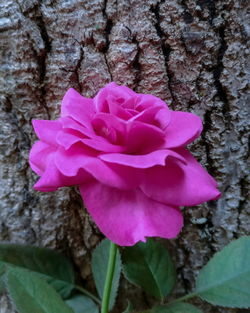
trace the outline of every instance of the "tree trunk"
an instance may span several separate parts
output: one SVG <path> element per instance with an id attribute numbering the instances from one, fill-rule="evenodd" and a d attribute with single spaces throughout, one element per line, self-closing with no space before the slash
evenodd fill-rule
<path id="1" fill-rule="evenodd" d="M 249 233 L 250 227 L 247 200 L 248 181 L 247 176 L 247 122 L 247 55 L 250 51 L 246 48 L 248 32 L 247 0 L 161 0 L 70 0 L 4 0 L 0 5 L 1 12 L 0 27 L 1 49 L 1 173 L 1 186 L 0 237 L 3 242 L 22 243 L 50 247 L 61 250 L 72 259 L 80 276 L 87 280 L 88 287 L 93 288 L 89 263 L 91 251 L 102 236 L 83 208 L 81 199 L 76 188 L 67 188 L 51 193 L 38 193 L 31 188 L 38 177 L 28 167 L 28 153 L 36 137 L 31 125 L 31 119 L 56 119 L 59 115 L 60 103 L 65 92 L 71 86 L 87 97 L 91 97 L 108 82 L 113 81 L 126 85 L 141 93 L 151 93 L 167 101 L 172 109 L 193 112 L 203 118 L 204 131 L 200 139 L 191 146 L 192 152 L 218 181 L 223 195 L 221 199 L 192 208 L 185 208 L 185 227 L 178 239 L 167 242 L 177 263 L 179 281 L 174 293 L 179 296 L 193 288 L 195 277 L 200 269 L 216 251 L 233 239 Z M 149 300 L 138 290 L 135 296 L 129 285 L 123 283 L 119 294 L 122 299 L 126 289 L 136 307 L 145 306 Z M 241 312 L 236 310 L 214 308 L 196 301 L 205 312 Z M 11 313 L 15 310 L 3 295 L 1 302 L 1 313 Z M 124 301 L 120 300 L 117 312 L 121 312 Z"/>

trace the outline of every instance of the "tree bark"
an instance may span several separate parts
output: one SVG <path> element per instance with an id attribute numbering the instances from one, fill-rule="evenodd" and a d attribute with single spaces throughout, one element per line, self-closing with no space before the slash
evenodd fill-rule
<path id="1" fill-rule="evenodd" d="M 31 188 L 38 177 L 28 167 L 28 153 L 36 137 L 31 125 L 31 119 L 54 119 L 59 116 L 60 102 L 66 90 L 71 86 L 87 97 L 91 97 L 108 82 L 113 81 L 126 85 L 141 93 L 151 93 L 167 101 L 173 110 L 182 110 L 197 113 L 203 120 L 204 128 L 202 136 L 191 147 L 192 152 L 219 182 L 222 199 L 192 208 L 185 208 L 185 226 L 178 239 L 169 241 L 168 245 L 176 261 L 179 278 L 175 293 L 175 297 L 191 290 L 197 273 L 213 254 L 233 239 L 250 232 L 248 199 L 249 182 L 247 172 L 248 136 L 247 84 L 249 79 L 247 67 L 249 24 L 250 17 L 247 13 L 247 1 L 241 0 L 160 0 L 70 0 L 5 0 L 0 3 L 1 75 L 0 79 L 1 97 L 1 183 L 0 238 L 2 242 L 23 243 L 50 247 L 61 250 L 73 261 L 80 276 L 85 279 L 88 286 L 93 289 L 90 267 L 90 253 L 102 236 L 83 208 L 81 199 L 76 188 L 67 188 L 51 193 L 38 193 Z M 122 299 L 126 290 L 136 307 L 145 306 L 151 301 L 138 290 L 135 295 L 130 286 L 123 282 L 119 294 Z M 198 305 L 206 312 L 241 312 L 237 310 L 214 308 L 197 300 Z M 0 301 L 1 313 L 13 313 L 14 309 L 4 295 Z M 122 311 L 124 300 L 119 299 L 118 312 Z"/>

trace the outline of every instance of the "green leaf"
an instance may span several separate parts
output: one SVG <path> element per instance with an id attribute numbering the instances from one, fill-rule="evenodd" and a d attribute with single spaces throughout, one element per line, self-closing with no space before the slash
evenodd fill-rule
<path id="1" fill-rule="evenodd" d="M 9 294 L 19 313 L 73 313 L 73 311 L 64 303 L 62 299 L 56 291 L 45 280 L 30 272 L 19 268 L 12 268 L 7 271 L 6 278 L 6 283 Z"/>
<path id="2" fill-rule="evenodd" d="M 169 254 L 167 250 L 163 245 L 158 242 L 156 242 L 152 239 L 148 239 L 146 243 L 140 243 L 134 246 L 125 248 L 123 254 L 123 267 L 126 278 L 133 283 L 140 286 L 144 290 L 149 294 L 161 300 L 170 293 L 173 288 L 175 284 L 176 278 L 176 274 L 174 266 Z"/>
<path id="3" fill-rule="evenodd" d="M 163 306 L 155 307 L 149 310 L 142 312 L 145 313 L 202 313 L 201 311 L 194 306 L 188 303 L 184 303 L 180 302 L 181 303 L 175 303 L 165 306 Z"/>
<path id="4" fill-rule="evenodd" d="M 73 309 L 74 313 L 97 313 L 99 312 L 98 307 L 91 299 L 83 295 L 75 295 L 75 296 L 71 298 L 66 301 L 66 304 Z"/>
<path id="5" fill-rule="evenodd" d="M 47 282 L 55 288 L 60 294 L 64 298 L 68 297 L 70 293 L 73 288 L 74 280 L 74 274 L 73 269 L 71 264 L 64 256 L 57 252 L 49 249 L 36 247 L 32 246 L 16 245 L 12 244 L 0 244 L 0 268 L 4 267 L 6 268 L 11 267 L 15 267 L 24 268 L 36 273 L 43 277 L 47 278 Z"/>
<path id="6" fill-rule="evenodd" d="M 196 285 L 196 293 L 203 299 L 215 305 L 229 307 L 246 308 L 250 307 L 250 236 L 246 236 L 232 242 L 221 251 L 214 256 L 201 271 L 198 277 Z"/>
<path id="7" fill-rule="evenodd" d="M 107 269 L 108 265 L 109 255 L 110 241 L 106 239 L 105 239 L 97 246 L 93 253 L 92 258 L 92 270 L 94 279 L 98 294 L 102 299 Z M 121 269 L 121 260 L 120 256 L 119 251 L 117 251 L 116 262 L 114 273 L 114 277 L 113 279 L 111 292 L 109 310 L 111 310 L 114 306 L 119 284 Z"/>

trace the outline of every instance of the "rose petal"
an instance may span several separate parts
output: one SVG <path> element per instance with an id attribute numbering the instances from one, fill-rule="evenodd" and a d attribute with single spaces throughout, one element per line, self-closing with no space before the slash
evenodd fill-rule
<path id="1" fill-rule="evenodd" d="M 47 144 L 41 141 L 36 141 L 32 147 L 29 156 L 29 163 L 32 170 L 40 176 L 45 172 L 47 164 L 52 154 L 56 151 L 56 147 Z"/>
<path id="2" fill-rule="evenodd" d="M 158 106 L 162 108 L 166 108 L 167 106 L 167 104 L 159 98 L 155 96 L 148 94 L 137 94 L 136 100 L 135 109 L 139 111 L 142 111 L 153 106 Z"/>
<path id="3" fill-rule="evenodd" d="M 125 110 L 126 108 L 126 111 L 135 110 L 135 106 L 136 100 L 138 96 L 133 90 L 131 96 L 131 97 L 126 99 L 121 105 Z"/>
<path id="4" fill-rule="evenodd" d="M 123 147 L 118 145 L 114 145 L 108 142 L 107 140 L 103 139 L 82 139 L 81 141 L 86 145 L 98 151 L 107 152 L 122 152 L 126 149 Z"/>
<path id="5" fill-rule="evenodd" d="M 104 113 L 100 112 L 102 113 L 97 113 L 94 118 L 93 121 L 97 120 L 101 120 L 108 126 L 106 127 L 111 127 L 115 129 L 119 132 L 124 133 L 126 129 L 126 122 L 121 119 L 120 118 L 113 115 L 107 114 L 108 113 Z"/>
<path id="6" fill-rule="evenodd" d="M 58 133 L 56 137 L 56 142 L 66 149 L 70 148 L 73 145 L 78 142 L 81 142 L 91 148 L 97 151 L 108 152 L 121 152 L 125 150 L 125 148 L 119 145 L 110 143 L 107 139 L 101 136 L 96 135 L 94 131 L 91 129 L 86 128 L 80 125 L 76 122 L 70 118 L 64 118 L 60 119 L 63 126 L 63 131 Z M 92 122 L 96 120 L 94 119 Z"/>
<path id="7" fill-rule="evenodd" d="M 157 106 L 156 107 L 152 106 L 138 113 L 132 117 L 130 118 L 130 122 L 133 121 L 140 121 L 145 123 L 149 123 L 153 122 L 156 114 L 161 108 Z"/>
<path id="8" fill-rule="evenodd" d="M 80 186 L 80 191 L 88 211 L 97 225 L 105 236 L 120 246 L 130 246 L 135 244 L 140 241 L 145 241 L 147 237 L 175 238 L 180 231 L 183 225 L 183 220 L 181 212 L 178 208 L 171 207 L 153 200 L 144 195 L 140 190 L 124 191 L 118 189 L 107 187 L 95 181 Z"/>
<path id="9" fill-rule="evenodd" d="M 63 127 L 63 129 L 70 129 L 75 130 L 86 136 L 91 137 L 91 136 L 95 136 L 94 130 L 93 130 L 91 125 L 88 125 L 91 127 L 87 128 L 76 121 L 70 117 L 62 117 L 64 118 L 60 118 L 59 120 L 61 123 Z"/>
<path id="10" fill-rule="evenodd" d="M 142 155 L 133 155 L 114 153 L 108 154 L 100 154 L 99 158 L 107 162 L 112 163 L 139 168 L 147 168 L 152 167 L 156 165 L 160 165 L 164 166 L 168 157 L 173 157 L 185 163 L 186 162 L 184 158 L 177 153 L 173 151 L 169 150 L 157 150 L 159 151 L 154 151 L 148 154 Z"/>
<path id="11" fill-rule="evenodd" d="M 73 177 L 68 177 L 64 175 L 59 171 L 55 165 L 53 156 L 47 163 L 46 171 L 45 169 L 45 171 L 41 177 L 34 186 L 34 189 L 44 192 L 54 191 L 61 187 L 68 186 L 83 184 L 91 179 L 91 176 L 87 172 L 82 169 L 78 171 L 77 175 Z"/>
<path id="12" fill-rule="evenodd" d="M 175 111 L 171 111 L 171 120 L 166 130 L 166 142 L 164 146 L 166 148 L 173 148 L 183 146 L 185 146 L 193 141 L 199 136 L 202 130 L 202 122 L 200 118 L 196 115 L 191 113 Z"/>
<path id="13" fill-rule="evenodd" d="M 171 116 L 173 111 L 170 111 L 167 107 L 160 110 L 156 113 L 155 120 L 156 125 L 163 129 L 164 131 L 167 128 L 171 120 Z"/>
<path id="14" fill-rule="evenodd" d="M 138 111 L 134 109 L 126 109 L 127 111 L 127 113 L 128 111 L 131 116 L 132 117 L 138 115 Z"/>
<path id="15" fill-rule="evenodd" d="M 134 121 L 139 121 L 145 123 L 151 124 L 155 126 L 159 127 L 164 130 L 165 130 L 169 123 L 171 118 L 171 111 L 167 107 L 163 108 L 159 106 L 151 107 L 150 107 L 139 113 L 138 113 L 131 118 L 130 117 L 129 122 Z"/>
<path id="16" fill-rule="evenodd" d="M 127 141 L 126 145 L 127 149 L 126 148 L 127 153 L 145 154 L 151 152 L 157 149 L 163 144 L 165 136 L 162 130 L 155 126 L 136 121 L 131 122 L 133 123 L 128 124 L 127 135 Z"/>
<path id="17" fill-rule="evenodd" d="M 109 102 L 116 102 L 121 104 L 121 105 L 127 100 L 132 97 L 136 97 L 136 93 L 134 92 L 130 89 L 125 86 L 119 86 L 115 83 L 113 82 L 109 84 L 108 84 L 97 93 L 93 100 L 94 100 L 95 106 L 97 110 L 97 111 L 102 112 L 108 113 L 109 111 Z"/>
<path id="18" fill-rule="evenodd" d="M 63 147 L 67 150 L 68 149 L 73 145 L 79 142 L 83 142 L 82 141 L 84 138 L 82 134 L 75 131 L 71 129 L 68 129 L 61 131 L 57 134 L 56 138 L 57 144 Z"/>
<path id="19" fill-rule="evenodd" d="M 127 120 L 132 117 L 132 115 L 127 109 L 123 108 L 120 104 L 115 101 L 108 101 L 109 109 L 110 114 L 111 114 L 125 120 Z"/>
<path id="20" fill-rule="evenodd" d="M 62 128 L 62 126 L 60 122 L 55 120 L 32 120 L 32 124 L 35 131 L 39 139 L 46 143 L 53 145 L 57 145 L 56 142 L 55 138 L 57 134 Z"/>
<path id="21" fill-rule="evenodd" d="M 165 167 L 160 166 L 156 166 L 145 171 L 145 178 L 140 187 L 147 196 L 161 202 L 176 206 L 190 206 L 199 204 L 211 200 L 217 199 L 220 195 L 220 193 L 217 189 L 217 183 L 195 159 L 186 149 L 179 149 L 175 151 L 186 159 L 187 165 L 173 159 L 168 160 Z"/>
<path id="22" fill-rule="evenodd" d="M 115 142 L 111 142 L 114 143 L 118 146 L 122 146 L 124 147 L 120 147 L 120 151 L 124 151 L 125 149 L 124 145 L 126 140 L 126 129 L 127 125 L 125 121 L 116 116 L 104 113 L 98 113 L 92 121 L 93 126 L 94 128 L 96 123 L 97 123 L 101 124 L 102 122 L 105 126 L 104 130 L 103 128 L 103 133 L 104 133 L 102 137 L 107 138 L 109 133 L 115 132 Z M 100 135 L 100 131 L 96 131 L 97 134 Z M 112 152 L 113 150 L 109 151 Z"/>
<path id="23" fill-rule="evenodd" d="M 86 98 L 82 96 L 76 91 L 72 88 L 70 88 L 66 93 L 62 101 L 61 112 L 61 116 L 64 117 L 69 116 L 79 122 L 83 125 L 87 127 L 89 127 L 91 118 L 92 118 L 95 112 L 95 108 L 94 106 L 93 99 Z"/>
<path id="24" fill-rule="evenodd" d="M 97 156 L 90 155 L 89 151 L 86 151 L 85 148 L 78 145 L 79 146 L 73 146 L 67 150 L 61 149 L 56 151 L 55 164 L 62 174 L 73 177 L 73 176 L 77 175 L 78 171 L 82 168 L 102 183 L 112 187 L 123 189 L 132 189 L 138 186 L 141 181 L 141 172 L 137 169 L 132 168 L 115 164 L 108 164 L 96 157 Z"/>

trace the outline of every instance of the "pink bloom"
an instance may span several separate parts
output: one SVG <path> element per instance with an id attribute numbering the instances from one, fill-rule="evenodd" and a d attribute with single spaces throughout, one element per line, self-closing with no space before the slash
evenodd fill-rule
<path id="1" fill-rule="evenodd" d="M 169 110 L 166 104 L 160 99 L 152 95 L 138 94 L 126 87 L 111 83 L 101 89 L 93 99 L 84 98 L 73 89 L 68 90 L 62 101 L 61 116 L 58 120 L 53 121 L 41 120 L 33 120 L 33 125 L 39 140 L 34 144 L 30 153 L 30 164 L 32 168 L 40 177 L 34 188 L 40 191 L 52 191 L 64 186 L 78 185 L 85 204 L 90 214 L 100 229 L 109 239 L 118 244 L 124 246 L 134 245 L 137 241 L 145 241 L 146 237 L 156 236 L 166 238 L 175 238 L 181 229 L 184 221 L 178 206 L 193 206 L 209 200 L 216 199 L 220 196 L 215 180 L 198 163 L 185 147 L 199 136 L 202 130 L 202 123 L 200 118 L 194 114 Z"/>

